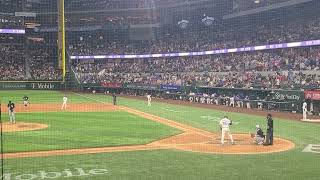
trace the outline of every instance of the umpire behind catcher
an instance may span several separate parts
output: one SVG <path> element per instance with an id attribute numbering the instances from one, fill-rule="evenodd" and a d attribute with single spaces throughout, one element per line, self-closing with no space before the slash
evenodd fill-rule
<path id="1" fill-rule="evenodd" d="M 264 145 L 273 145 L 273 121 L 272 116 L 273 115 L 269 114 L 267 116 L 267 134 L 266 141 Z"/>

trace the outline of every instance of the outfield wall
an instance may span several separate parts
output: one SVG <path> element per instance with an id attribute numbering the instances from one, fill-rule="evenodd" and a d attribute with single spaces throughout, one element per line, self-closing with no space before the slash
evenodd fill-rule
<path id="1" fill-rule="evenodd" d="M 75 88 L 79 88 L 81 86 L 79 85 L 75 85 L 75 84 L 70 82 L 64 83 L 60 81 L 1 81 L 0 84 L 0 90 L 71 90 Z"/>
<path id="2" fill-rule="evenodd" d="M 80 84 L 72 82 L 68 82 L 64 83 L 60 81 L 14 81 L 10 82 L 2 81 L 0 84 L 0 90 L 53 90 L 86 92 L 109 93 L 113 93 L 140 96 L 145 96 L 145 94 L 153 94 L 151 96 L 165 99 L 169 99 L 189 101 L 196 103 L 206 103 L 209 101 L 214 101 L 214 98 L 201 96 L 205 93 L 209 95 L 214 94 L 224 95 L 228 96 L 241 95 L 242 97 L 249 96 L 252 107 L 255 107 L 260 102 L 264 103 L 265 108 L 269 110 L 292 111 L 301 112 L 302 103 L 306 100 L 305 95 L 303 90 L 277 90 L 255 89 L 231 88 L 225 88 L 217 87 L 213 88 L 207 87 L 185 86 L 169 85 L 159 85 L 137 84 L 104 83 L 98 84 Z M 219 101 L 223 104 L 225 100 L 220 98 Z M 195 94 L 190 95 L 190 91 Z"/>
<path id="3" fill-rule="evenodd" d="M 1 82 L 0 85 L 0 89 L 9 90 L 23 90 L 28 89 L 33 90 L 31 89 L 44 90 L 60 90 L 62 85 L 61 82 L 25 82 L 21 81 L 23 82 Z"/>
<path id="4" fill-rule="evenodd" d="M 83 84 L 83 91 L 89 93 L 94 91 L 97 93 L 114 93 L 137 96 L 145 96 L 146 94 L 150 94 L 154 97 L 165 99 L 170 99 L 177 100 L 188 101 L 196 103 L 206 103 L 211 104 L 217 97 L 213 98 L 211 96 L 210 98 L 211 94 L 216 94 L 228 96 L 241 95 L 242 97 L 249 96 L 251 107 L 256 108 L 258 103 L 263 103 L 263 106 L 268 110 L 286 111 L 293 112 L 302 112 L 302 104 L 305 100 L 304 91 L 302 90 L 281 90 L 259 89 L 228 88 L 218 87 L 213 88 L 211 87 L 182 86 L 170 85 L 159 85 L 137 84 L 104 83 L 101 84 Z M 224 104 L 226 100 L 223 98 L 218 97 L 220 104 Z M 207 97 L 203 97 L 204 93 L 210 95 Z M 193 92 L 193 95 L 190 95 L 190 92 Z M 246 102 L 242 98 L 241 101 Z"/>

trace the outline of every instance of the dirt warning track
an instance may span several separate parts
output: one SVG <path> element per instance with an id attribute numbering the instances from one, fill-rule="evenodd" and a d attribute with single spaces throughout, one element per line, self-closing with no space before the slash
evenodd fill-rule
<path id="1" fill-rule="evenodd" d="M 169 149 L 194 152 L 202 153 L 223 154 L 248 154 L 271 153 L 290 150 L 296 146 L 291 141 L 275 137 L 273 146 L 258 146 L 253 144 L 249 134 L 233 134 L 236 144 L 231 146 L 227 143 L 223 146 L 220 145 L 220 134 L 210 132 L 187 125 L 163 118 L 143 112 L 133 109 L 127 107 L 115 106 L 109 104 L 95 103 L 90 104 L 71 104 L 65 112 L 72 112 L 113 111 L 125 111 L 150 120 L 175 128 L 181 130 L 183 133 L 147 144 L 143 145 L 109 147 L 74 149 L 60 150 L 44 151 L 34 152 L 8 153 L 4 154 L 4 158 L 41 157 L 63 155 L 88 154 L 114 152 L 133 151 L 152 150 Z M 52 105 L 33 105 L 28 109 L 21 107 L 16 108 L 22 112 L 46 112 L 59 111 L 60 106 L 58 104 Z"/>

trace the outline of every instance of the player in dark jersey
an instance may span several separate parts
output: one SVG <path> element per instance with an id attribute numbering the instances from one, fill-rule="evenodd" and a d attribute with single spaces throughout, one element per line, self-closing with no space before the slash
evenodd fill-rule
<path id="1" fill-rule="evenodd" d="M 115 93 L 112 94 L 113 100 L 113 105 L 117 105 L 117 97 Z"/>
<path id="2" fill-rule="evenodd" d="M 9 101 L 8 106 L 7 104 L 8 110 L 10 123 L 15 123 L 16 122 L 15 119 L 15 109 L 14 111 L 15 107 L 15 104 L 13 102 Z"/>
<path id="3" fill-rule="evenodd" d="M 263 145 L 273 145 L 273 122 L 272 115 L 270 114 L 268 114 L 266 120 L 267 118 L 267 130 L 266 143 Z"/>

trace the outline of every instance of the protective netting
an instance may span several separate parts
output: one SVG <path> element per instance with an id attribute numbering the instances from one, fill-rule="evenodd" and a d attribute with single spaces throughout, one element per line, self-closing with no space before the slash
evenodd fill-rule
<path id="1" fill-rule="evenodd" d="M 277 112 L 282 111 L 312 115 L 320 115 L 319 97 L 320 75 L 320 5 L 319 0 L 102 0 L 0 0 L 0 96 L 2 111 L 2 153 L 2 179 L 43 179 L 47 178 L 94 179 L 131 179 L 131 174 L 137 179 L 161 179 L 163 174 L 170 173 L 166 168 L 172 157 L 159 155 L 159 149 L 173 149 L 186 142 L 190 143 L 188 148 L 184 147 L 179 150 L 192 149 L 212 153 L 211 146 L 221 142 L 216 134 L 207 132 L 196 131 L 195 137 L 191 126 L 216 132 L 219 128 L 211 126 L 213 121 L 217 124 L 225 110 L 210 116 L 211 112 L 182 106 L 158 103 L 159 108 L 144 101 L 148 98 L 168 99 L 185 105 L 198 105 L 202 107 L 226 107 L 246 113 L 253 113 L 255 109 Z M 240 124 L 238 131 L 248 133 L 261 119 L 249 116 L 250 122 Z M 63 76 L 63 66 L 61 41 L 65 39 L 66 65 L 66 83 L 61 83 Z M 253 149 L 246 134 L 236 136 L 239 143 L 249 149 Z M 176 142 L 164 148 L 159 139 L 172 137 Z M 277 145 L 283 151 L 295 147 L 290 141 L 283 140 L 288 146 Z M 181 132 L 187 132 L 188 141 L 174 137 Z M 62 24 L 59 20 L 63 13 L 65 17 L 65 32 L 60 32 Z M 182 123 L 168 128 L 167 118 Z M 209 149 L 204 149 L 194 146 L 202 138 L 206 139 L 201 143 Z M 201 178 L 200 170 L 198 176 L 182 179 L 209 179 L 213 176 Z M 144 174 L 143 168 L 158 171 L 154 174 Z M 138 150 L 155 150 L 145 154 L 134 152 Z M 104 152 L 125 151 L 129 148 L 130 152 L 109 154 Z M 182 163 L 181 170 L 185 161 L 174 155 L 178 163 Z M 307 139 L 320 137 L 314 134 L 300 139 Z M 11 102 L 14 103 L 15 113 L 10 112 Z M 300 114 L 289 114 L 292 116 L 283 118 L 297 118 Z M 305 109 L 301 107 L 305 100 L 309 106 Z M 287 139 L 299 139 L 283 133 Z M 177 179 L 175 175 L 164 179 Z M 66 107 L 61 107 L 64 102 L 68 102 Z M 64 2 L 64 13 L 61 8 Z M 181 174 L 182 170 L 173 173 Z M 306 145 L 309 141 L 298 145 Z M 140 165 L 129 164 L 134 162 Z M 113 171 L 109 174 L 110 167 Z"/>

